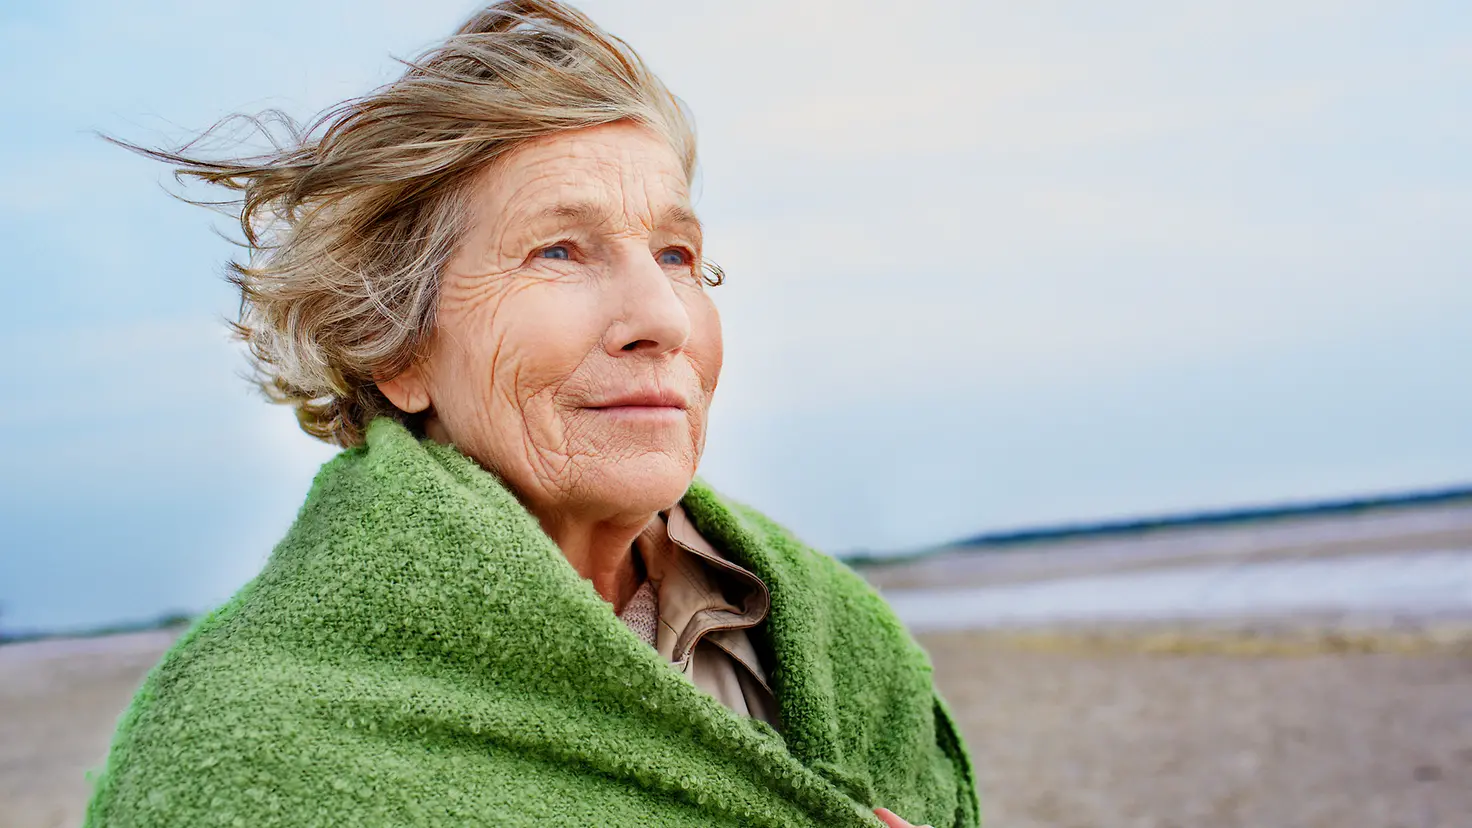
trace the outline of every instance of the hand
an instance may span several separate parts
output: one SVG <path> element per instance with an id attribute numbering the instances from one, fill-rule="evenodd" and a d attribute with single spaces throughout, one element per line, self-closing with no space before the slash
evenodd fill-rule
<path id="1" fill-rule="evenodd" d="M 876 815 L 889 828 L 931 828 L 931 826 L 915 826 L 905 820 L 892 812 L 885 808 L 878 808 L 874 810 Z"/>

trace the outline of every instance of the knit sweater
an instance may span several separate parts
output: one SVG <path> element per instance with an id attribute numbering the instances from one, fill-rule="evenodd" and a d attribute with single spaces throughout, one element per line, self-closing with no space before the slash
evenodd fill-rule
<path id="1" fill-rule="evenodd" d="M 885 806 L 917 824 L 970 827 L 979 823 L 973 773 L 955 724 L 934 689 L 928 659 L 875 592 L 840 562 L 812 550 L 755 511 L 726 500 L 698 480 L 681 502 L 702 535 L 770 586 L 772 608 L 761 638 L 774 657 L 773 679 L 783 730 L 734 714 L 675 671 L 620 621 L 501 481 L 452 448 L 420 440 L 391 419 L 371 423 L 365 446 L 346 450 L 322 467 L 295 522 L 255 580 L 191 628 L 151 672 L 122 720 L 86 816 L 94 828 L 237 826 L 877 826 L 872 808 Z"/>
<path id="2" fill-rule="evenodd" d="M 657 598 L 652 582 L 646 580 L 639 588 L 626 607 L 619 614 L 620 620 L 648 646 L 655 647 L 659 620 Z"/>

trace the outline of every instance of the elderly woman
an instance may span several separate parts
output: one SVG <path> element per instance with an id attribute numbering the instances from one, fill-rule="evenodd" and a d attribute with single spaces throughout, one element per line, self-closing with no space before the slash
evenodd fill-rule
<path id="1" fill-rule="evenodd" d="M 856 826 L 978 824 L 973 775 L 956 727 L 934 689 L 926 656 L 864 581 L 750 509 L 727 501 L 695 478 L 723 356 L 719 318 L 708 291 L 722 276 L 703 258 L 701 226 L 690 201 L 695 142 L 682 108 L 628 47 L 570 8 L 546 1 L 512 0 L 486 9 L 385 88 L 340 106 L 270 156 L 225 162 L 148 150 L 197 177 L 240 191 L 240 219 L 253 256 L 234 270 L 243 300 L 238 331 L 249 344 L 268 392 L 294 407 L 303 429 L 346 449 L 322 468 L 297 519 L 260 574 L 225 605 L 198 622 L 154 670 L 123 719 L 87 815 L 91 826 L 317 825 Z"/>

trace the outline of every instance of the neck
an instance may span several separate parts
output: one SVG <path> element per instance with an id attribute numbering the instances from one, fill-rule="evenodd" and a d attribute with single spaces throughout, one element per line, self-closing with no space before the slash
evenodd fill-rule
<path id="1" fill-rule="evenodd" d="M 641 585 L 633 551 L 634 541 L 654 517 L 653 513 L 641 521 L 616 520 L 580 521 L 537 514 L 539 522 L 577 572 L 592 583 L 596 591 L 618 611 L 622 609 Z"/>
<path id="2" fill-rule="evenodd" d="M 654 518 L 655 513 L 637 518 L 588 519 L 564 514 L 556 514 L 536 508 L 523 501 L 577 572 L 592 583 L 596 591 L 620 613 L 642 583 L 634 558 L 633 542 Z M 438 417 L 430 415 L 425 424 L 426 437 L 447 445 L 453 444 Z"/>

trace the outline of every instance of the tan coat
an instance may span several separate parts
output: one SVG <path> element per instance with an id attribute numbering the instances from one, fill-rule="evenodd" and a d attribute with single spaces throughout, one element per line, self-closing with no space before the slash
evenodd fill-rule
<path id="1" fill-rule="evenodd" d="M 681 673 L 734 712 L 779 726 L 777 706 L 765 666 L 749 634 L 765 620 L 771 603 L 767 586 L 753 573 L 728 560 L 701 536 L 678 504 L 668 512 L 657 516 L 634 544 L 643 561 L 648 578 L 639 595 L 620 616 Z M 632 620 L 642 602 L 644 611 L 657 614 L 657 624 L 640 624 Z M 655 626 L 651 636 L 647 627 Z"/>

